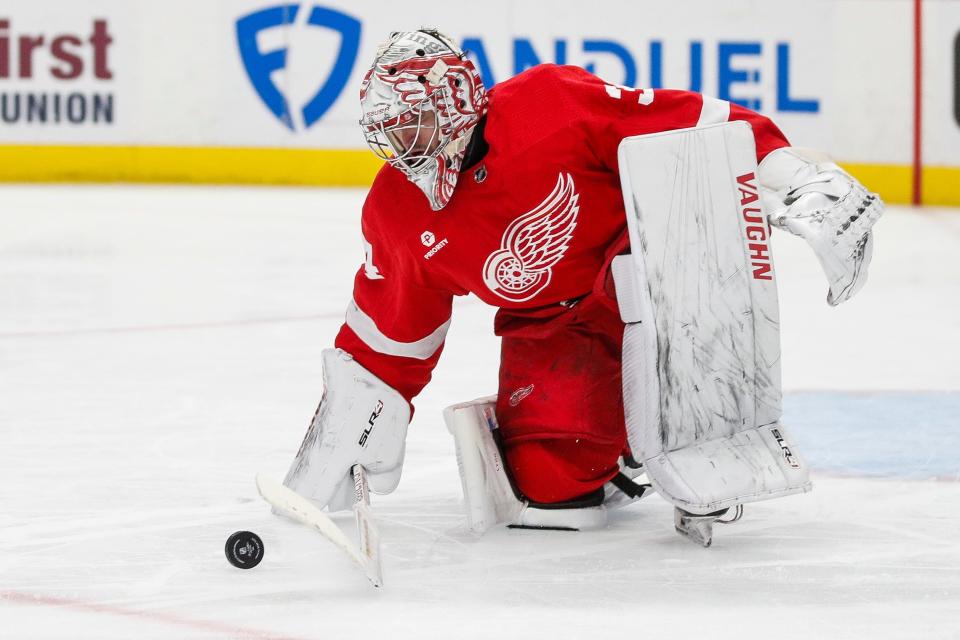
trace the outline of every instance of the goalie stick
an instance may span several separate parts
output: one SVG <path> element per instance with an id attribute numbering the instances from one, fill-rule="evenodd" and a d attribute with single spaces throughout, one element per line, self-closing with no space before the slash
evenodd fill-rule
<path id="1" fill-rule="evenodd" d="M 365 473 L 362 466 L 356 464 L 352 469 L 355 486 L 355 502 L 353 508 L 359 533 L 359 546 L 349 539 L 327 514 L 305 498 L 263 472 L 256 475 L 256 484 L 261 497 L 278 512 L 313 528 L 344 552 L 363 572 L 374 587 L 383 587 L 382 569 L 379 551 L 379 535 L 372 517 L 369 499 L 369 491 Z"/>

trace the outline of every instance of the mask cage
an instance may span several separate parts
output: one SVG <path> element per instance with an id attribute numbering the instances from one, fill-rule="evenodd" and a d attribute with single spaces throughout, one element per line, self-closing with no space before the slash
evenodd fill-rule
<path id="1" fill-rule="evenodd" d="M 440 118 L 433 106 L 435 94 L 427 97 L 418 104 L 402 112 L 394 117 L 372 122 L 360 121 L 367 145 L 378 157 L 409 174 L 415 174 L 431 166 L 431 161 L 441 153 L 449 140 L 442 136 Z M 427 113 L 433 113 L 436 121 L 429 134 L 425 132 L 424 118 Z"/>

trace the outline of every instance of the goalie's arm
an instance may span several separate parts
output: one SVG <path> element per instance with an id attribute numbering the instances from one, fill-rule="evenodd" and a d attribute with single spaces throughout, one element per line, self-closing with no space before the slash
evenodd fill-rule
<path id="1" fill-rule="evenodd" d="M 362 225 L 365 262 L 355 275 L 352 300 L 348 303 L 344 323 L 335 339 L 335 346 L 349 353 L 363 366 L 411 402 L 429 381 L 442 351 L 452 312 L 453 293 L 429 281 L 413 256 L 394 240 L 396 234 L 391 231 L 390 216 L 397 216 L 383 201 L 382 193 L 375 184 L 364 206 Z"/>
<path id="2" fill-rule="evenodd" d="M 735 104 L 691 91 L 623 87 L 612 85 L 577 67 L 565 66 L 559 68 L 554 86 L 549 89 L 557 94 L 548 99 L 563 104 L 572 119 L 579 122 L 588 133 L 587 139 L 599 161 L 607 168 L 619 172 L 617 152 L 620 143 L 624 138 L 738 120 L 750 122 L 756 143 L 758 163 L 771 151 L 790 145 L 786 137 L 770 119 L 763 115 Z"/>
<path id="3" fill-rule="evenodd" d="M 363 221 L 366 260 L 355 276 L 353 296 L 333 349 L 323 352 L 324 396 L 283 484 L 333 511 L 351 507 L 353 484 L 350 469 L 358 463 L 366 469 L 373 492 L 390 493 L 398 484 L 404 457 L 404 442 L 412 410 L 411 401 L 428 382 L 442 350 L 452 309 L 452 293 L 427 285 L 390 242 L 385 242 L 367 203 Z"/>

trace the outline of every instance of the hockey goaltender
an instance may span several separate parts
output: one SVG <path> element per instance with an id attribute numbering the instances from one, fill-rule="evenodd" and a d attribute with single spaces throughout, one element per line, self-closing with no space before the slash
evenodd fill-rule
<path id="1" fill-rule="evenodd" d="M 768 118 L 737 105 L 692 92 L 617 87 L 575 66 L 539 65 L 486 90 L 473 64 L 450 38 L 432 29 L 395 33 L 379 48 L 360 90 L 363 132 L 371 149 L 386 162 L 369 191 L 361 214 L 366 263 L 357 272 L 345 322 L 323 359 L 324 395 L 283 484 L 332 512 L 352 505 L 354 464 L 363 466 L 375 493 L 390 493 L 399 483 L 412 399 L 425 387 L 441 354 L 455 296 L 471 293 L 498 309 L 494 328 L 502 343 L 498 395 L 452 406 L 444 414 L 455 438 L 469 524 L 477 533 L 503 523 L 514 527 L 577 529 L 604 526 L 608 511 L 655 492 L 674 505 L 676 530 L 704 546 L 711 544 L 713 523 L 738 518 L 744 503 L 810 490 L 808 472 L 779 421 L 781 414 L 778 309 L 769 238 L 772 226 L 802 237 L 812 247 L 829 281 L 828 304 L 840 304 L 864 286 L 874 240 L 870 229 L 883 212 L 882 201 L 822 154 L 794 147 Z"/>

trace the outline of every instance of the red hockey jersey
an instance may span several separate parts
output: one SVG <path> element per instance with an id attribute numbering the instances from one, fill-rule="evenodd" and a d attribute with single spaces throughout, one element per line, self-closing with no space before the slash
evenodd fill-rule
<path id="1" fill-rule="evenodd" d="M 440 355 L 451 314 L 452 296 L 472 293 L 489 304 L 510 311 L 511 316 L 547 317 L 564 302 L 589 294 L 607 264 L 611 247 L 623 237 L 626 221 L 617 162 L 617 146 L 625 137 L 734 120 L 750 121 L 756 138 L 758 161 L 771 151 L 789 144 L 779 130 L 767 117 L 726 102 L 685 91 L 624 88 L 609 84 L 576 66 L 539 65 L 493 87 L 483 135 L 490 149 L 480 162 L 462 172 L 449 205 L 434 212 L 422 192 L 397 169 L 386 164 L 377 176 L 363 207 L 362 224 L 367 259 L 356 275 L 353 297 L 335 344 L 410 400 L 425 386 Z"/>

